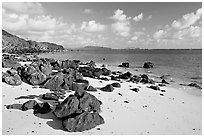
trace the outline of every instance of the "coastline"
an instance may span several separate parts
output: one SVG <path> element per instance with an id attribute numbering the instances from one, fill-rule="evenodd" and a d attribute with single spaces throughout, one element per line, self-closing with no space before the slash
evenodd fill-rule
<path id="1" fill-rule="evenodd" d="M 104 103 L 101 106 L 102 111 L 100 114 L 105 119 L 105 123 L 87 131 L 70 133 L 62 130 L 61 122 L 54 117 L 52 113 L 45 114 L 41 114 L 38 116 L 33 115 L 31 110 L 23 112 L 19 110 L 15 110 L 6 109 L 5 105 L 16 103 L 23 103 L 29 99 L 23 99 L 15 100 L 16 97 L 28 95 L 38 95 L 50 92 L 48 89 L 36 88 L 23 82 L 20 86 L 15 87 L 2 82 L 2 118 L 3 116 L 2 131 L 3 135 L 20 135 L 33 134 L 44 135 L 53 134 L 58 135 L 62 134 L 71 135 L 92 135 L 90 134 L 107 135 L 140 135 L 144 134 L 157 135 L 174 135 L 185 134 L 198 135 L 202 134 L 202 96 L 195 96 L 187 93 L 185 89 L 180 89 L 168 86 L 160 87 L 166 92 L 156 91 L 146 87 L 150 84 L 133 83 L 122 80 L 121 84 L 121 88 L 115 88 L 113 92 L 109 93 L 97 89 L 97 92 L 88 92 Z M 84 79 L 88 80 L 90 85 L 94 87 L 99 88 L 116 81 L 111 80 L 107 81 L 85 77 Z M 135 92 L 129 89 L 137 87 L 139 88 L 139 92 Z M 112 71 L 117 71 L 112 67 L 108 66 L 106 67 Z M 75 91 L 66 93 L 66 97 L 74 92 Z M 7 69 L 3 67 L 2 71 L 5 72 Z M 142 73 L 137 71 L 138 75 Z M 101 67 L 101 64 L 97 65 Z M 5 118 L 9 116 L 9 119 Z"/>

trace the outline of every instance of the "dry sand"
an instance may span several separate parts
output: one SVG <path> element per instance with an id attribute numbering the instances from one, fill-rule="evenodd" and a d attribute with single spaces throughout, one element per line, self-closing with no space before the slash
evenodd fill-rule
<path id="1" fill-rule="evenodd" d="M 50 92 L 48 89 L 32 88 L 34 87 L 23 82 L 21 86 L 12 86 L 2 82 L 2 135 L 24 135 L 28 134 L 49 135 L 56 135 L 60 134 L 69 135 L 87 135 L 91 134 L 108 135 L 139 135 L 143 134 L 158 135 L 162 134 L 165 135 L 183 135 L 187 134 L 194 135 L 202 135 L 202 96 L 197 96 L 189 94 L 190 89 L 179 89 L 171 87 L 161 87 L 167 92 L 156 91 L 147 87 L 147 84 L 138 84 L 127 82 L 121 82 L 121 88 L 117 88 L 112 92 L 103 92 L 99 90 L 96 92 L 89 92 L 102 101 L 102 112 L 99 114 L 105 119 L 105 124 L 100 125 L 93 129 L 87 131 L 75 133 L 71 133 L 64 131 L 61 123 L 52 113 L 35 115 L 33 114 L 33 110 L 23 111 L 12 109 L 6 109 L 5 105 L 17 103 L 23 103 L 27 101 L 27 99 L 23 99 L 15 100 L 15 98 L 24 95 L 37 95 Z M 85 77 L 93 87 L 102 87 L 116 81 L 104 81 Z M 140 88 L 139 92 L 135 92 L 129 89 L 136 87 Z M 69 92 L 67 96 L 74 93 L 75 92 Z M 165 95 L 163 97 L 159 94 Z M 2 70 L 6 72 L 6 69 Z"/>

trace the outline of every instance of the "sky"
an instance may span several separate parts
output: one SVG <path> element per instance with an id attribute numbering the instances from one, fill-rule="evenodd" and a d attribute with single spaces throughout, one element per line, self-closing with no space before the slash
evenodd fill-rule
<path id="1" fill-rule="evenodd" d="M 168 2 L 122 2 L 63 2 L 2 2 L 2 29 L 27 40 L 43 41 L 50 42 L 62 45 L 66 48 L 74 48 L 86 46 L 100 46 L 114 48 L 118 49 L 119 48 L 164 49 L 185 49 L 194 48 L 192 49 L 202 48 L 202 2 Z"/>

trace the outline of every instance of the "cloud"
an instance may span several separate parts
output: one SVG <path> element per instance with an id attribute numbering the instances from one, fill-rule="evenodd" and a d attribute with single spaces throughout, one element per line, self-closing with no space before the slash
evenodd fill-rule
<path id="1" fill-rule="evenodd" d="M 84 9 L 83 13 L 84 13 L 88 14 L 93 12 L 93 10 L 91 9 Z"/>
<path id="2" fill-rule="evenodd" d="M 147 17 L 147 21 L 151 20 L 152 19 L 152 15 L 150 15 Z"/>
<path id="3" fill-rule="evenodd" d="M 114 13 L 114 15 L 110 18 L 113 19 L 115 22 L 110 26 L 112 26 L 113 32 L 114 32 L 118 35 L 123 36 L 121 37 L 126 37 L 130 36 L 130 32 L 129 34 L 131 28 L 130 23 L 130 21 L 128 21 L 132 18 L 130 17 L 129 17 L 126 15 L 125 15 L 123 10 L 117 9 Z"/>
<path id="4" fill-rule="evenodd" d="M 95 32 L 104 31 L 106 27 L 106 26 L 99 23 L 95 23 L 97 22 L 93 20 L 92 21 L 86 22 L 87 21 L 82 22 L 81 28 L 79 29 L 87 31 L 88 32 Z"/>
<path id="5" fill-rule="evenodd" d="M 138 14 L 140 15 L 134 17 L 133 20 L 137 22 L 142 20 L 143 18 L 143 13 Z"/>
<path id="6" fill-rule="evenodd" d="M 161 39 L 165 37 L 167 33 L 165 30 L 160 30 L 156 31 L 153 35 L 154 38 L 158 40 L 159 39 Z"/>
<path id="7" fill-rule="evenodd" d="M 192 13 L 194 12 L 184 15 L 181 19 L 177 20 L 174 20 L 172 24 L 172 27 L 178 29 L 184 29 L 189 27 L 197 22 L 202 16 L 202 8 L 199 9 L 195 12 L 197 13 Z"/>
<path id="8" fill-rule="evenodd" d="M 173 38 L 176 39 L 186 39 L 197 38 L 201 38 L 202 36 L 202 28 L 198 26 L 189 26 L 191 27 L 181 30 L 180 30 L 177 32 L 173 34 Z"/>
<path id="9" fill-rule="evenodd" d="M 14 31 L 24 31 L 28 30 L 33 31 L 41 31 L 58 30 L 63 29 L 68 26 L 67 25 L 67 24 L 63 22 L 64 21 L 60 18 L 56 18 L 52 17 L 49 15 L 40 15 L 31 17 L 31 16 L 27 14 L 23 14 L 9 13 L 5 10 L 2 15 L 3 16 L 2 25 L 4 29 Z"/>
<path id="10" fill-rule="evenodd" d="M 129 17 L 126 15 L 125 15 L 123 10 L 119 9 L 118 8 L 115 12 L 114 10 L 114 14 L 111 18 L 114 20 L 119 21 L 127 21 L 131 19 L 131 17 Z"/>
<path id="11" fill-rule="evenodd" d="M 116 22 L 112 24 L 112 27 L 115 32 L 119 35 L 125 37 L 129 36 L 130 34 L 129 33 L 130 29 L 130 25 L 129 22 Z"/>
<path id="12" fill-rule="evenodd" d="M 43 7 L 40 3 L 36 2 L 3 2 L 2 5 L 2 7 L 8 10 L 10 10 L 14 12 L 28 14 L 42 14 L 44 12 L 44 8 Z"/>

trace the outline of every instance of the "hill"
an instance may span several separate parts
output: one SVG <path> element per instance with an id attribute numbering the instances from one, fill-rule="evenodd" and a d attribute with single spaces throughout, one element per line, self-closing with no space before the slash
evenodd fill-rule
<path id="1" fill-rule="evenodd" d="M 26 53 L 44 52 L 47 52 L 59 50 L 64 50 L 64 47 L 62 45 L 58 45 L 53 43 L 46 42 L 42 42 L 30 41 L 32 40 L 27 41 L 21 38 L 11 34 L 4 30 L 2 30 L 2 52 L 15 53 L 19 54 Z"/>

